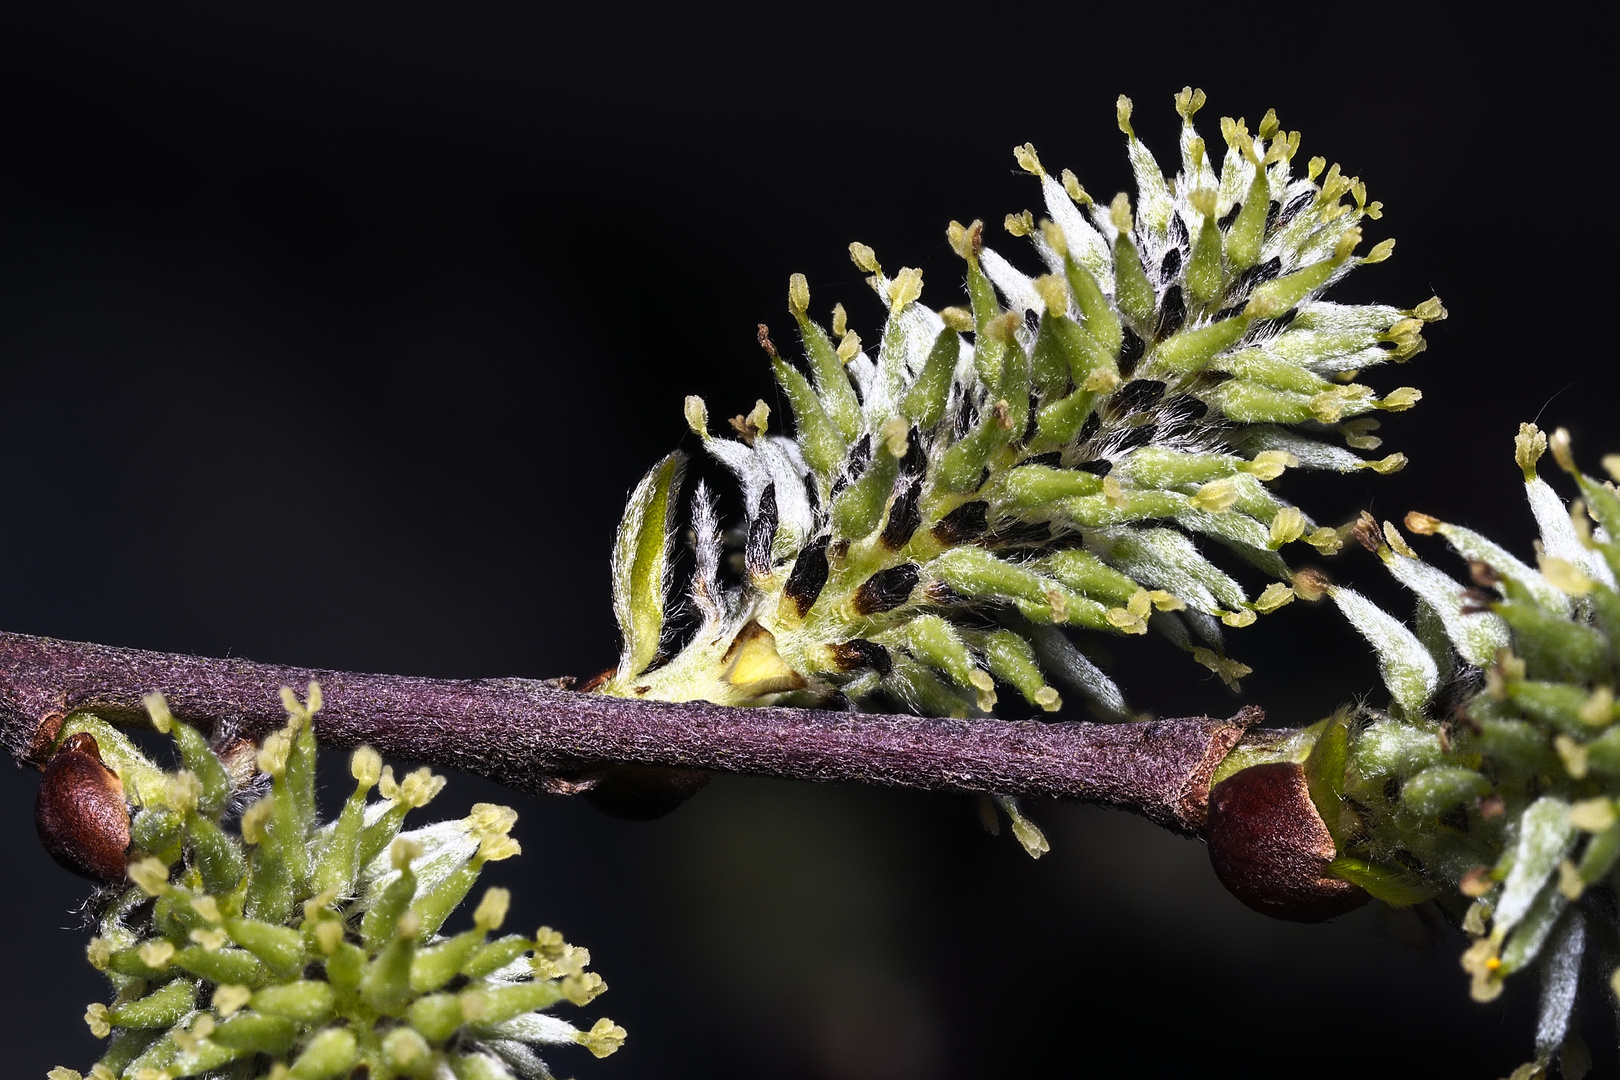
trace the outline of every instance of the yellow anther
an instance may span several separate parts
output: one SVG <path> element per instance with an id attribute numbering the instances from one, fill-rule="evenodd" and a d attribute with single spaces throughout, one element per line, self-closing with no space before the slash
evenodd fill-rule
<path id="1" fill-rule="evenodd" d="M 1123 233 L 1129 233 L 1133 227 L 1133 218 L 1129 199 L 1127 193 L 1121 192 L 1115 196 L 1110 205 L 1110 218 L 1116 229 Z"/>
<path id="2" fill-rule="evenodd" d="M 1175 106 L 1178 113 L 1186 123 L 1190 124 L 1194 116 L 1205 104 L 1207 99 L 1204 90 L 1188 86 L 1184 88 L 1175 95 Z"/>
<path id="3" fill-rule="evenodd" d="M 888 291 L 892 310 L 898 311 L 919 298 L 922 290 L 923 276 L 921 269 L 907 267 L 903 267 L 891 282 Z"/>
<path id="4" fill-rule="evenodd" d="M 1071 170 L 1065 169 L 1061 175 L 1062 184 L 1066 193 L 1077 205 L 1090 205 L 1092 201 L 1090 197 Z"/>
<path id="5" fill-rule="evenodd" d="M 1040 177 L 1044 177 L 1045 173 L 1035 149 L 1031 143 L 1026 143 L 1013 149 L 1015 158 L 1019 166 L 1027 172 Z"/>
<path id="6" fill-rule="evenodd" d="M 810 301 L 810 293 L 807 278 L 801 273 L 795 273 L 790 276 L 788 296 L 790 310 L 795 316 L 803 315 L 808 309 Z"/>

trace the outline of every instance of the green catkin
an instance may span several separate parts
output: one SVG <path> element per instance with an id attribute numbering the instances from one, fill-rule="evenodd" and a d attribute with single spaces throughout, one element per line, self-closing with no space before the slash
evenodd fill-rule
<path id="1" fill-rule="evenodd" d="M 306 704 L 284 693 L 290 724 L 266 739 L 259 761 L 272 775 L 272 796 L 242 815 L 250 844 L 221 826 L 219 817 L 231 800 L 209 790 L 214 771 L 200 755 L 214 753 L 194 730 L 175 722 L 160 698 L 149 702 L 155 726 L 166 727 L 180 746 L 186 772 L 167 777 L 140 757 L 117 757 L 121 767 L 176 804 L 145 807 L 145 835 L 171 845 L 179 865 L 168 869 L 148 854 L 130 870 L 135 886 L 109 906 L 90 954 L 118 992 L 113 1006 L 92 1005 L 85 1016 L 94 1034 L 111 1038 L 98 1066 L 120 1080 L 217 1075 L 261 1054 L 252 1076 L 345 1077 L 360 1068 L 375 1076 L 435 1077 L 477 1058 L 475 1075 L 510 1080 L 534 1067 L 534 1048 L 510 1033 L 486 1037 L 489 1010 L 462 1010 L 461 1001 L 495 1001 L 510 1019 L 564 1002 L 585 1002 L 605 987 L 583 969 L 588 957 L 545 929 L 537 938 L 486 939 L 504 917 L 509 900 L 504 890 L 489 890 L 474 914 L 475 928 L 439 940 L 437 930 L 473 886 L 484 863 L 519 852 L 508 833 L 516 816 L 504 808 L 480 803 L 466 820 L 398 836 L 394 860 L 361 862 L 367 794 L 380 780 L 392 803 L 374 807 L 372 843 L 395 841 L 406 811 L 431 799 L 442 782 L 423 769 L 396 783 L 370 749 L 357 750 L 350 768 L 358 784 L 335 825 L 323 831 L 313 817 L 315 749 L 310 718 L 319 707 L 318 688 L 312 687 Z M 600 1057 L 622 1043 L 624 1031 L 606 1020 L 584 1031 L 557 1020 L 545 1038 L 580 1042 Z M 538 977 L 513 979 L 509 965 L 532 952 Z M 567 978 L 556 982 L 542 957 L 562 957 Z M 99 721 L 84 716 L 63 731 L 101 730 Z M 421 997 L 459 979 L 457 994 Z M 257 885 L 261 872 L 275 876 L 273 889 Z M 280 922 L 253 913 L 283 909 Z"/>
<path id="2" fill-rule="evenodd" d="M 1461 959 L 1475 1000 L 1492 1001 L 1516 972 L 1536 966 L 1545 973 L 1535 1059 L 1519 1073 L 1543 1071 L 1560 1049 L 1576 994 L 1557 972 L 1579 972 L 1586 939 L 1615 932 L 1612 908 L 1587 887 L 1612 882 L 1620 852 L 1620 726 L 1616 725 L 1614 689 L 1620 682 L 1613 627 L 1599 597 L 1611 591 L 1581 538 L 1579 516 L 1573 525 L 1535 470 L 1549 440 L 1527 423 L 1517 438 L 1517 459 L 1540 527 L 1540 575 L 1482 536 L 1421 514 L 1407 515 L 1406 528 L 1420 537 L 1437 533 L 1472 564 L 1472 588 L 1427 565 L 1394 523 L 1384 523 L 1377 555 L 1398 580 L 1419 592 L 1431 612 L 1428 645 L 1392 618 L 1358 617 L 1357 626 L 1373 647 L 1400 706 L 1371 722 L 1353 723 L 1340 775 L 1344 804 L 1355 806 L 1355 828 L 1338 835 L 1333 871 L 1397 907 L 1431 898 L 1466 928 L 1473 940 Z M 1401 674 L 1435 649 L 1446 649 L 1443 670 L 1466 674 L 1465 655 L 1484 662 L 1483 689 L 1438 680 L 1416 693 Z M 1477 655 L 1480 620 L 1497 620 L 1507 644 Z M 1575 472 L 1566 433 L 1550 440 L 1563 468 Z M 1591 506 L 1608 492 L 1589 477 L 1576 477 Z M 1606 504 L 1595 512 L 1600 519 L 1620 509 Z"/>
<path id="3" fill-rule="evenodd" d="M 1027 636 L 1032 624 L 1138 636 L 1151 623 L 1234 686 L 1245 665 L 1228 658 L 1212 616 L 1235 628 L 1283 606 L 1275 588 L 1255 601 L 1221 572 L 1222 601 L 1212 600 L 1207 574 L 1165 544 L 1132 546 L 1113 534 L 1174 530 L 1260 567 L 1284 590 L 1295 540 L 1327 548 L 1343 541 L 1264 487 L 1285 468 L 1393 471 L 1404 458 L 1361 459 L 1369 427 L 1349 424 L 1366 412 L 1414 405 L 1416 391 L 1377 392 L 1337 376 L 1415 354 L 1424 326 L 1446 314 L 1436 299 L 1411 308 L 1325 303 L 1321 292 L 1358 263 L 1380 261 L 1389 245 L 1362 260 L 1353 255 L 1363 224 L 1379 216 L 1358 181 L 1291 167 L 1298 137 L 1266 121 L 1257 142 L 1238 121 L 1221 123 L 1231 149 L 1220 166 L 1194 154 L 1182 176 L 1166 177 L 1140 139 L 1127 137 L 1138 192 L 1097 208 L 1069 176 L 1059 184 L 1028 145 L 1014 151 L 1020 167 L 1039 180 L 1046 212 L 1008 215 L 1007 232 L 1031 239 L 1047 272 L 1031 277 L 993 247 L 981 222 L 949 224 L 947 241 L 964 264 L 965 295 L 937 311 L 923 303 L 918 270 L 886 275 L 870 247 L 851 245 L 851 256 L 887 309 L 876 357 L 866 355 L 839 305 L 829 332 L 810 316 L 809 282 L 795 275 L 787 294 L 815 386 L 772 357 L 785 396 L 801 418 L 789 444 L 750 419 L 735 439 L 708 434 L 706 404 L 690 397 L 685 418 L 705 449 L 741 480 L 744 507 L 774 506 L 775 521 L 752 515 L 734 537 L 772 528 L 774 573 L 748 577 L 737 592 L 702 563 L 694 597 L 731 596 L 725 605 L 702 603 L 703 623 L 678 642 L 634 612 L 655 609 L 629 567 L 615 570 L 615 605 L 632 657 L 594 692 L 653 700 L 704 699 L 727 705 L 853 703 L 956 715 L 990 708 L 994 689 L 963 689 L 960 656 L 897 644 L 888 666 L 860 645 L 904 640 L 910 621 L 942 617 L 963 641 L 980 642 L 990 626 Z M 1094 595 L 1034 569 L 1063 551 L 1099 552 L 1098 560 L 1122 577 Z M 1105 674 L 1079 663 L 1065 665 L 1073 704 L 1118 718 L 1124 697 Z M 647 518 L 634 500 L 621 525 L 616 551 L 668 550 L 672 523 Z M 1003 712 L 1016 716 L 1045 685 L 1008 658 Z M 1270 190 L 1288 193 L 1287 222 L 1269 226 Z M 983 557 L 971 567 L 936 557 L 971 549 Z M 750 613 L 729 625 L 721 610 Z"/>

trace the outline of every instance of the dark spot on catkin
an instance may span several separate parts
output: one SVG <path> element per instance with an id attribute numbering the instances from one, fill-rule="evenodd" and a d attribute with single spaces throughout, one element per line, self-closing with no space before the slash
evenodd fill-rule
<path id="1" fill-rule="evenodd" d="M 891 550 L 898 550 L 908 543 L 920 523 L 918 504 L 921 486 L 916 479 L 902 481 L 891 505 L 888 518 L 880 538 L 882 543 Z"/>
<path id="2" fill-rule="evenodd" d="M 857 589 L 853 598 L 853 604 L 858 614 L 865 615 L 879 614 L 893 609 L 905 603 L 916 586 L 920 576 L 920 569 L 917 564 L 908 562 L 873 574 Z"/>
<path id="3" fill-rule="evenodd" d="M 988 502 L 976 500 L 961 505 L 946 515 L 934 526 L 932 533 L 942 544 L 953 545 L 968 542 L 984 534 L 988 528 L 987 520 Z"/>
<path id="4" fill-rule="evenodd" d="M 784 596 L 793 601 L 801 617 L 805 615 L 813 605 L 827 582 L 829 574 L 829 565 L 827 555 L 828 537 L 824 536 L 808 544 L 801 552 L 783 588 Z"/>
<path id="5" fill-rule="evenodd" d="M 834 661 L 841 670 L 846 672 L 870 667 L 884 677 L 892 671 L 892 660 L 888 651 L 884 646 L 867 640 L 856 639 L 831 646 Z"/>
<path id="6" fill-rule="evenodd" d="M 1145 342 L 1128 326 L 1123 328 L 1123 337 L 1117 360 L 1117 367 L 1121 376 L 1128 378 L 1134 371 L 1145 352 Z"/>

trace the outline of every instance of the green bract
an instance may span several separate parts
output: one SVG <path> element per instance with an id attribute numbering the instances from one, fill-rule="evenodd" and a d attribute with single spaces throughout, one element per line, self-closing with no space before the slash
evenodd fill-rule
<path id="1" fill-rule="evenodd" d="M 1405 463 L 1401 454 L 1368 461 L 1353 451 L 1377 448 L 1371 411 L 1408 409 L 1421 395 L 1406 387 L 1380 397 L 1352 379 L 1359 370 L 1419 352 L 1423 325 L 1446 314 L 1436 299 L 1412 309 L 1327 302 L 1320 294 L 1355 266 L 1387 258 L 1392 240 L 1358 257 L 1362 219 L 1380 216 L 1360 181 L 1314 158 L 1299 177 L 1291 165 L 1301 141 L 1269 112 L 1252 134 L 1242 120 L 1221 120 L 1226 149 L 1218 170 L 1192 121 L 1205 96 L 1188 88 L 1175 98 L 1183 123 L 1179 174 L 1169 180 L 1131 130 L 1129 100 L 1119 101 L 1138 197 L 1095 206 L 1070 172 L 1053 178 L 1028 145 L 1015 150 L 1019 165 L 1039 179 L 1047 216 L 1009 215 L 1007 230 L 1033 243 L 1033 277 L 987 246 L 982 223 L 949 226 L 949 241 L 964 263 L 967 305 L 936 310 L 922 303 L 922 271 L 884 272 L 871 248 L 855 243 L 850 252 L 889 314 L 871 350 L 835 306 L 830 331 L 811 316 L 808 281 L 795 274 L 787 297 L 804 347 L 804 371 L 787 362 L 761 327 L 761 341 L 796 422 L 793 437 L 769 434 L 765 403 L 731 421 L 737 438 L 712 435 L 704 401 L 689 397 L 685 416 L 707 451 L 739 477 L 746 521 L 733 535 L 740 583 L 722 584 L 723 546 L 713 496 L 700 484 L 695 497 L 696 568 L 689 595 L 702 624 L 677 648 L 663 618 L 677 458 L 659 463 L 632 495 L 614 551 L 615 608 L 625 643 L 620 665 L 598 692 L 666 700 L 705 699 L 724 704 L 862 704 L 879 697 L 919 712 L 958 716 L 990 712 L 1002 685 L 1044 711 L 1061 707 L 1056 680 L 1109 719 L 1128 716 L 1121 691 L 1056 627 L 1130 636 L 1155 628 L 1233 685 L 1249 668 L 1225 656 L 1222 626 L 1242 626 L 1292 599 L 1292 574 L 1279 549 L 1296 542 L 1336 551 L 1343 534 L 1316 524 L 1265 486 L 1287 467 L 1388 472 Z M 1255 597 L 1210 559 L 1223 550 L 1276 580 Z"/>
<path id="2" fill-rule="evenodd" d="M 562 1001 L 583 1006 L 607 988 L 598 975 L 585 971 L 590 955 L 543 926 L 534 937 L 489 937 L 503 923 L 510 899 L 506 889 L 487 889 L 468 928 L 446 934 L 441 929 L 475 884 L 484 864 L 520 853 L 509 833 L 517 815 L 506 807 L 477 803 L 467 818 L 401 833 L 403 818 L 438 794 L 445 782 L 424 767 L 397 781 L 373 750 L 362 746 L 351 758 L 356 786 L 334 823 L 318 824 L 314 803 L 315 745 L 311 719 L 320 706 L 319 687 L 311 683 L 305 704 L 283 689 L 289 722 L 254 751 L 242 742 L 222 760 L 197 731 L 171 717 L 160 695 L 147 699 L 154 725 L 174 736 L 184 768 L 166 774 L 147 761 L 114 727 L 81 713 L 66 721 L 60 738 L 87 731 L 133 797 L 131 887 L 111 901 L 87 952 L 113 984 L 114 1000 L 90 1005 L 85 1018 L 95 1035 L 112 1041 L 89 1075 L 96 1080 L 167 1080 L 191 1076 L 309 1080 L 362 1076 L 478 1079 L 550 1077 L 537 1046 L 580 1043 L 600 1058 L 618 1049 L 626 1033 L 606 1018 L 585 1032 L 544 1011 Z M 269 778 L 268 793 L 241 811 L 239 836 L 223 824 L 233 801 L 233 772 L 245 781 L 256 767 Z M 59 1067 L 52 1080 L 78 1080 L 80 1073 Z"/>
<path id="3" fill-rule="evenodd" d="M 1563 1048 L 1588 936 L 1613 941 L 1615 873 L 1620 853 L 1620 729 L 1613 690 L 1620 675 L 1620 541 L 1620 496 L 1613 485 L 1577 472 L 1563 431 L 1553 437 L 1554 456 L 1577 483 L 1581 498 L 1569 508 L 1535 470 L 1549 439 L 1528 423 L 1517 438 L 1517 459 L 1540 535 L 1534 567 L 1471 530 L 1419 514 L 1407 515 L 1409 531 L 1441 535 L 1468 563 L 1473 584 L 1465 584 L 1422 561 L 1392 524 L 1365 520 L 1358 534 L 1418 601 L 1414 631 L 1348 589 L 1329 587 L 1329 594 L 1374 647 L 1393 702 L 1387 711 L 1365 709 L 1324 722 L 1312 731 L 1318 751 L 1333 737 L 1344 749 L 1306 759 L 1312 795 L 1340 850 L 1332 871 L 1396 906 L 1433 898 L 1453 913 L 1475 940 L 1462 959 L 1478 1001 L 1495 999 L 1507 977 L 1531 966 L 1539 969 L 1543 990 L 1535 1060 L 1523 1074 L 1542 1068 Z M 1620 457 L 1609 457 L 1604 466 L 1620 477 Z"/>

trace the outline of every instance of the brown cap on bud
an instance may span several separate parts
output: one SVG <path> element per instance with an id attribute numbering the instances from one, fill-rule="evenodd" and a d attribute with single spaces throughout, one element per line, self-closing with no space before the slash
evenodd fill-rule
<path id="1" fill-rule="evenodd" d="M 104 765 L 95 738 L 81 731 L 66 738 L 46 767 L 36 800 L 35 815 L 37 831 L 44 847 L 59 864 L 74 873 L 105 884 L 116 884 L 126 880 L 126 851 L 130 842 L 130 816 L 122 784 L 117 775 Z"/>
<path id="2" fill-rule="evenodd" d="M 1334 841 L 1311 799 L 1304 769 L 1297 763 L 1281 762 L 1254 766 L 1241 770 L 1215 786 L 1210 793 L 1206 836 L 1215 875 L 1235 897 L 1254 910 L 1277 918 L 1306 922 L 1320 921 L 1347 912 L 1370 899 L 1362 889 L 1329 873 L 1328 864 L 1337 856 Z"/>

